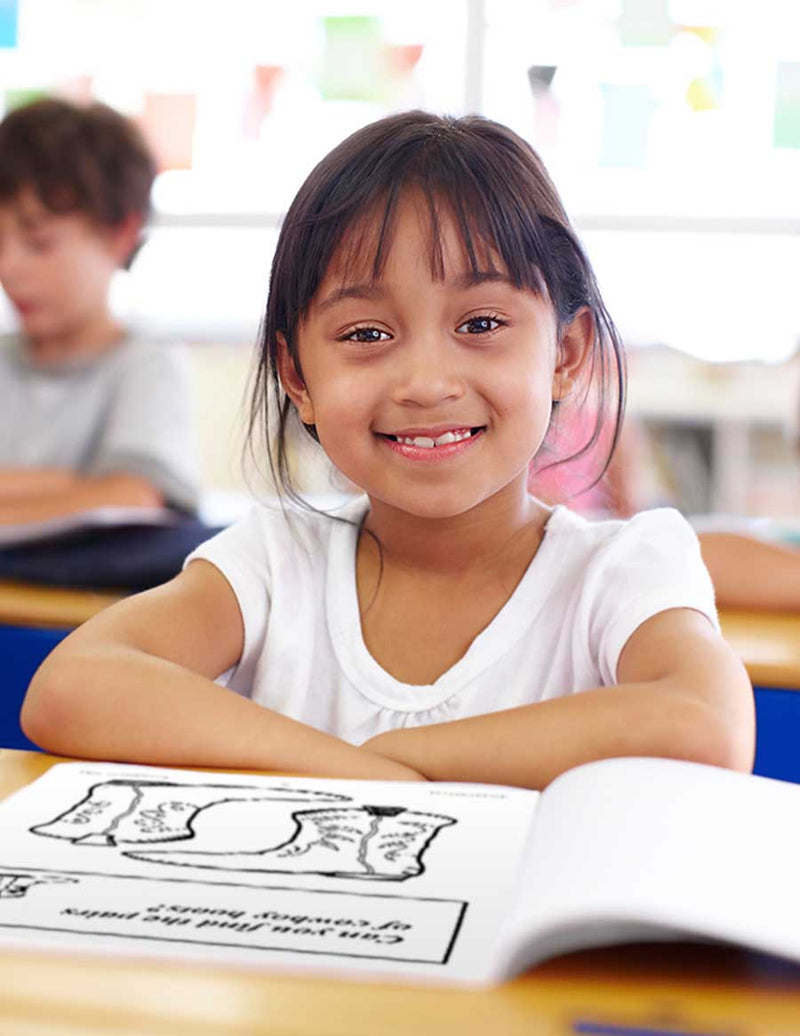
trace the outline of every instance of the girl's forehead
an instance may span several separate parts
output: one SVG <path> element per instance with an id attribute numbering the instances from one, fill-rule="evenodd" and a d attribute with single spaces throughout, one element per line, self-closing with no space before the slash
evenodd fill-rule
<path id="1" fill-rule="evenodd" d="M 401 197 L 393 211 L 383 206 L 356 219 L 343 233 L 322 278 L 324 284 L 366 283 L 379 281 L 392 263 L 413 264 L 426 271 L 436 280 L 466 279 L 470 274 L 489 272 L 507 275 L 508 271 L 499 250 L 477 228 L 459 220 L 448 202 L 440 201 L 433 206 L 420 193 L 408 192 Z"/>

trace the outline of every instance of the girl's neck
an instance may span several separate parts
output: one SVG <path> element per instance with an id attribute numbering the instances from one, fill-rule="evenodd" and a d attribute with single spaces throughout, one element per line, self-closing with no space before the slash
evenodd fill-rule
<path id="1" fill-rule="evenodd" d="M 524 554 L 527 565 L 538 547 L 550 511 L 524 490 L 524 483 L 520 486 L 512 485 L 466 513 L 445 518 L 434 519 L 424 518 L 388 507 L 378 500 L 370 500 L 370 510 L 364 522 L 364 529 L 379 541 L 384 562 L 395 567 L 421 571 L 445 577 L 449 575 L 462 577 L 470 571 L 484 570 L 510 555 Z"/>

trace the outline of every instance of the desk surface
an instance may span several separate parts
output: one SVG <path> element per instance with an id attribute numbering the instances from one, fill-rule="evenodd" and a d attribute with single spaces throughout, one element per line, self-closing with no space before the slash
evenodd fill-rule
<path id="1" fill-rule="evenodd" d="M 23 626 L 73 628 L 120 598 L 120 594 L 32 585 L 0 581 L 0 623 Z"/>
<path id="2" fill-rule="evenodd" d="M 745 664 L 752 682 L 756 685 L 800 690 L 800 614 L 771 613 L 728 609 L 720 612 L 720 620 L 723 634 Z"/>
<path id="3" fill-rule="evenodd" d="M 198 1036 L 224 1033 L 245 1036 L 433 1036 L 487 1036 L 524 1036 L 632 1031 L 750 1036 L 796 1034 L 800 1015 L 800 967 L 732 948 L 683 944 L 621 947 L 566 955 L 491 991 L 460 991 L 285 977 L 215 967 L 71 957 L 0 950 L 0 1030 L 37 1036 L 123 1036 Z M 58 760 L 33 753 L 0 751 L 0 798 L 29 782 Z"/>

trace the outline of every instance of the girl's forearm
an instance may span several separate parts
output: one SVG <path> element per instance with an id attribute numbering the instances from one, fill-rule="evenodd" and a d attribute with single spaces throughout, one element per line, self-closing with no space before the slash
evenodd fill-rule
<path id="1" fill-rule="evenodd" d="M 748 761 L 733 751 L 723 723 L 706 703 L 688 695 L 661 693 L 651 685 L 628 685 L 592 690 L 554 700 L 450 722 L 388 732 L 368 741 L 365 746 L 416 769 L 430 780 L 483 782 L 541 789 L 561 773 L 583 763 L 604 758 L 642 755 L 686 759 L 747 770 Z"/>
<path id="2" fill-rule="evenodd" d="M 45 750 L 61 755 L 149 764 L 290 771 L 324 776 L 372 779 L 422 779 L 409 766 L 358 747 L 262 707 L 185 668 L 129 647 L 115 645 L 84 652 L 73 650 L 46 661 L 34 677 L 22 710 L 23 730 Z"/>

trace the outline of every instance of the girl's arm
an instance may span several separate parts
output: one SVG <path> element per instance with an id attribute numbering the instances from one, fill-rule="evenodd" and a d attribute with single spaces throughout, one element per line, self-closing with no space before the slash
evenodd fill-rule
<path id="1" fill-rule="evenodd" d="M 378 779 L 421 779 L 411 768 L 352 745 L 262 707 L 213 682 L 240 658 L 243 642 L 243 624 L 234 593 L 221 573 L 208 562 L 196 561 L 170 583 L 119 602 L 74 631 L 47 658 L 32 680 L 21 714 L 22 727 L 31 739 L 46 750 L 61 755 L 149 764 L 300 771 L 307 774 Z"/>
<path id="2" fill-rule="evenodd" d="M 389 732 L 367 741 L 367 747 L 407 764 L 433 780 L 473 781 L 543 788 L 559 774 L 579 764 L 608 757 L 651 756 L 691 760 L 749 772 L 752 767 L 755 736 L 752 689 L 743 666 L 703 615 L 688 609 L 672 609 L 650 618 L 633 633 L 623 650 L 618 665 L 618 685 L 594 689 L 545 702 L 451 722 Z"/>

